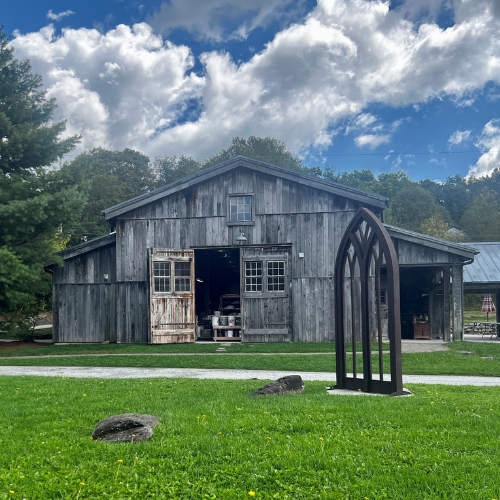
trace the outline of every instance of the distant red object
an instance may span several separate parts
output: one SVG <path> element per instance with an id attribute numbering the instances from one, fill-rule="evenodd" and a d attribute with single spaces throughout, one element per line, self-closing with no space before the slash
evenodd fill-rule
<path id="1" fill-rule="evenodd" d="M 481 312 L 495 312 L 496 310 L 495 306 L 491 297 L 491 294 L 485 294 L 481 310 Z"/>
<path id="2" fill-rule="evenodd" d="M 485 294 L 482 305 L 481 312 L 486 312 L 487 314 L 487 319 L 488 321 L 489 312 L 496 312 L 496 309 L 490 294 Z"/>

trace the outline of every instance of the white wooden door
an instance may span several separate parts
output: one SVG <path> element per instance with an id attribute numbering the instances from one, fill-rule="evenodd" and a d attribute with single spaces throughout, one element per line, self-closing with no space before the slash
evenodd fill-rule
<path id="1" fill-rule="evenodd" d="M 150 303 L 149 323 L 150 325 L 149 344 L 183 343 L 195 341 L 194 260 L 194 250 L 184 249 L 149 249 Z"/>

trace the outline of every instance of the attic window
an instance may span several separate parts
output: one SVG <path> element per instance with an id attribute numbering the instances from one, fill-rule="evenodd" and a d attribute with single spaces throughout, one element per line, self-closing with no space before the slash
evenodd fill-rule
<path id="1" fill-rule="evenodd" d="M 252 219 L 252 197 L 248 195 L 243 196 L 230 196 L 230 215 L 229 222 L 250 222 Z"/>

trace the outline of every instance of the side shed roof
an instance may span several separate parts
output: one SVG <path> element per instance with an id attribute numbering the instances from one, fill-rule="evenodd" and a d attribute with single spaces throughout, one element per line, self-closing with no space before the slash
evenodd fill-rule
<path id="1" fill-rule="evenodd" d="M 96 238 L 89 241 L 74 246 L 59 252 L 55 255 L 60 255 L 64 261 L 66 260 L 99 248 L 116 243 L 116 231 L 107 235 Z"/>
<path id="2" fill-rule="evenodd" d="M 478 251 L 474 247 L 463 244 L 455 243 L 408 230 L 385 224 L 390 236 L 399 239 L 441 251 L 460 256 L 464 260 L 473 260 Z"/>
<path id="3" fill-rule="evenodd" d="M 468 287 L 481 286 L 492 286 L 492 288 L 500 288 L 500 242 L 478 242 L 476 243 L 467 243 L 463 245 L 478 250 L 479 254 L 475 258 L 474 263 L 464 268 L 464 286 Z"/>
<path id="4" fill-rule="evenodd" d="M 308 186 L 362 202 L 370 206 L 384 209 L 388 201 L 388 198 L 340 184 L 324 180 L 292 170 L 244 157 L 236 157 L 203 170 L 167 185 L 101 211 L 107 220 L 171 194 L 236 168 L 243 167 L 293 181 Z"/>

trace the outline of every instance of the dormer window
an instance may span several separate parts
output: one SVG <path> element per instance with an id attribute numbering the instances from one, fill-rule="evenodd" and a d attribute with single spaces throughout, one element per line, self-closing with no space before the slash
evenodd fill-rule
<path id="1" fill-rule="evenodd" d="M 238 194 L 236 195 L 230 195 L 229 199 L 228 224 L 253 224 L 254 216 L 253 195 L 249 194 Z"/>

